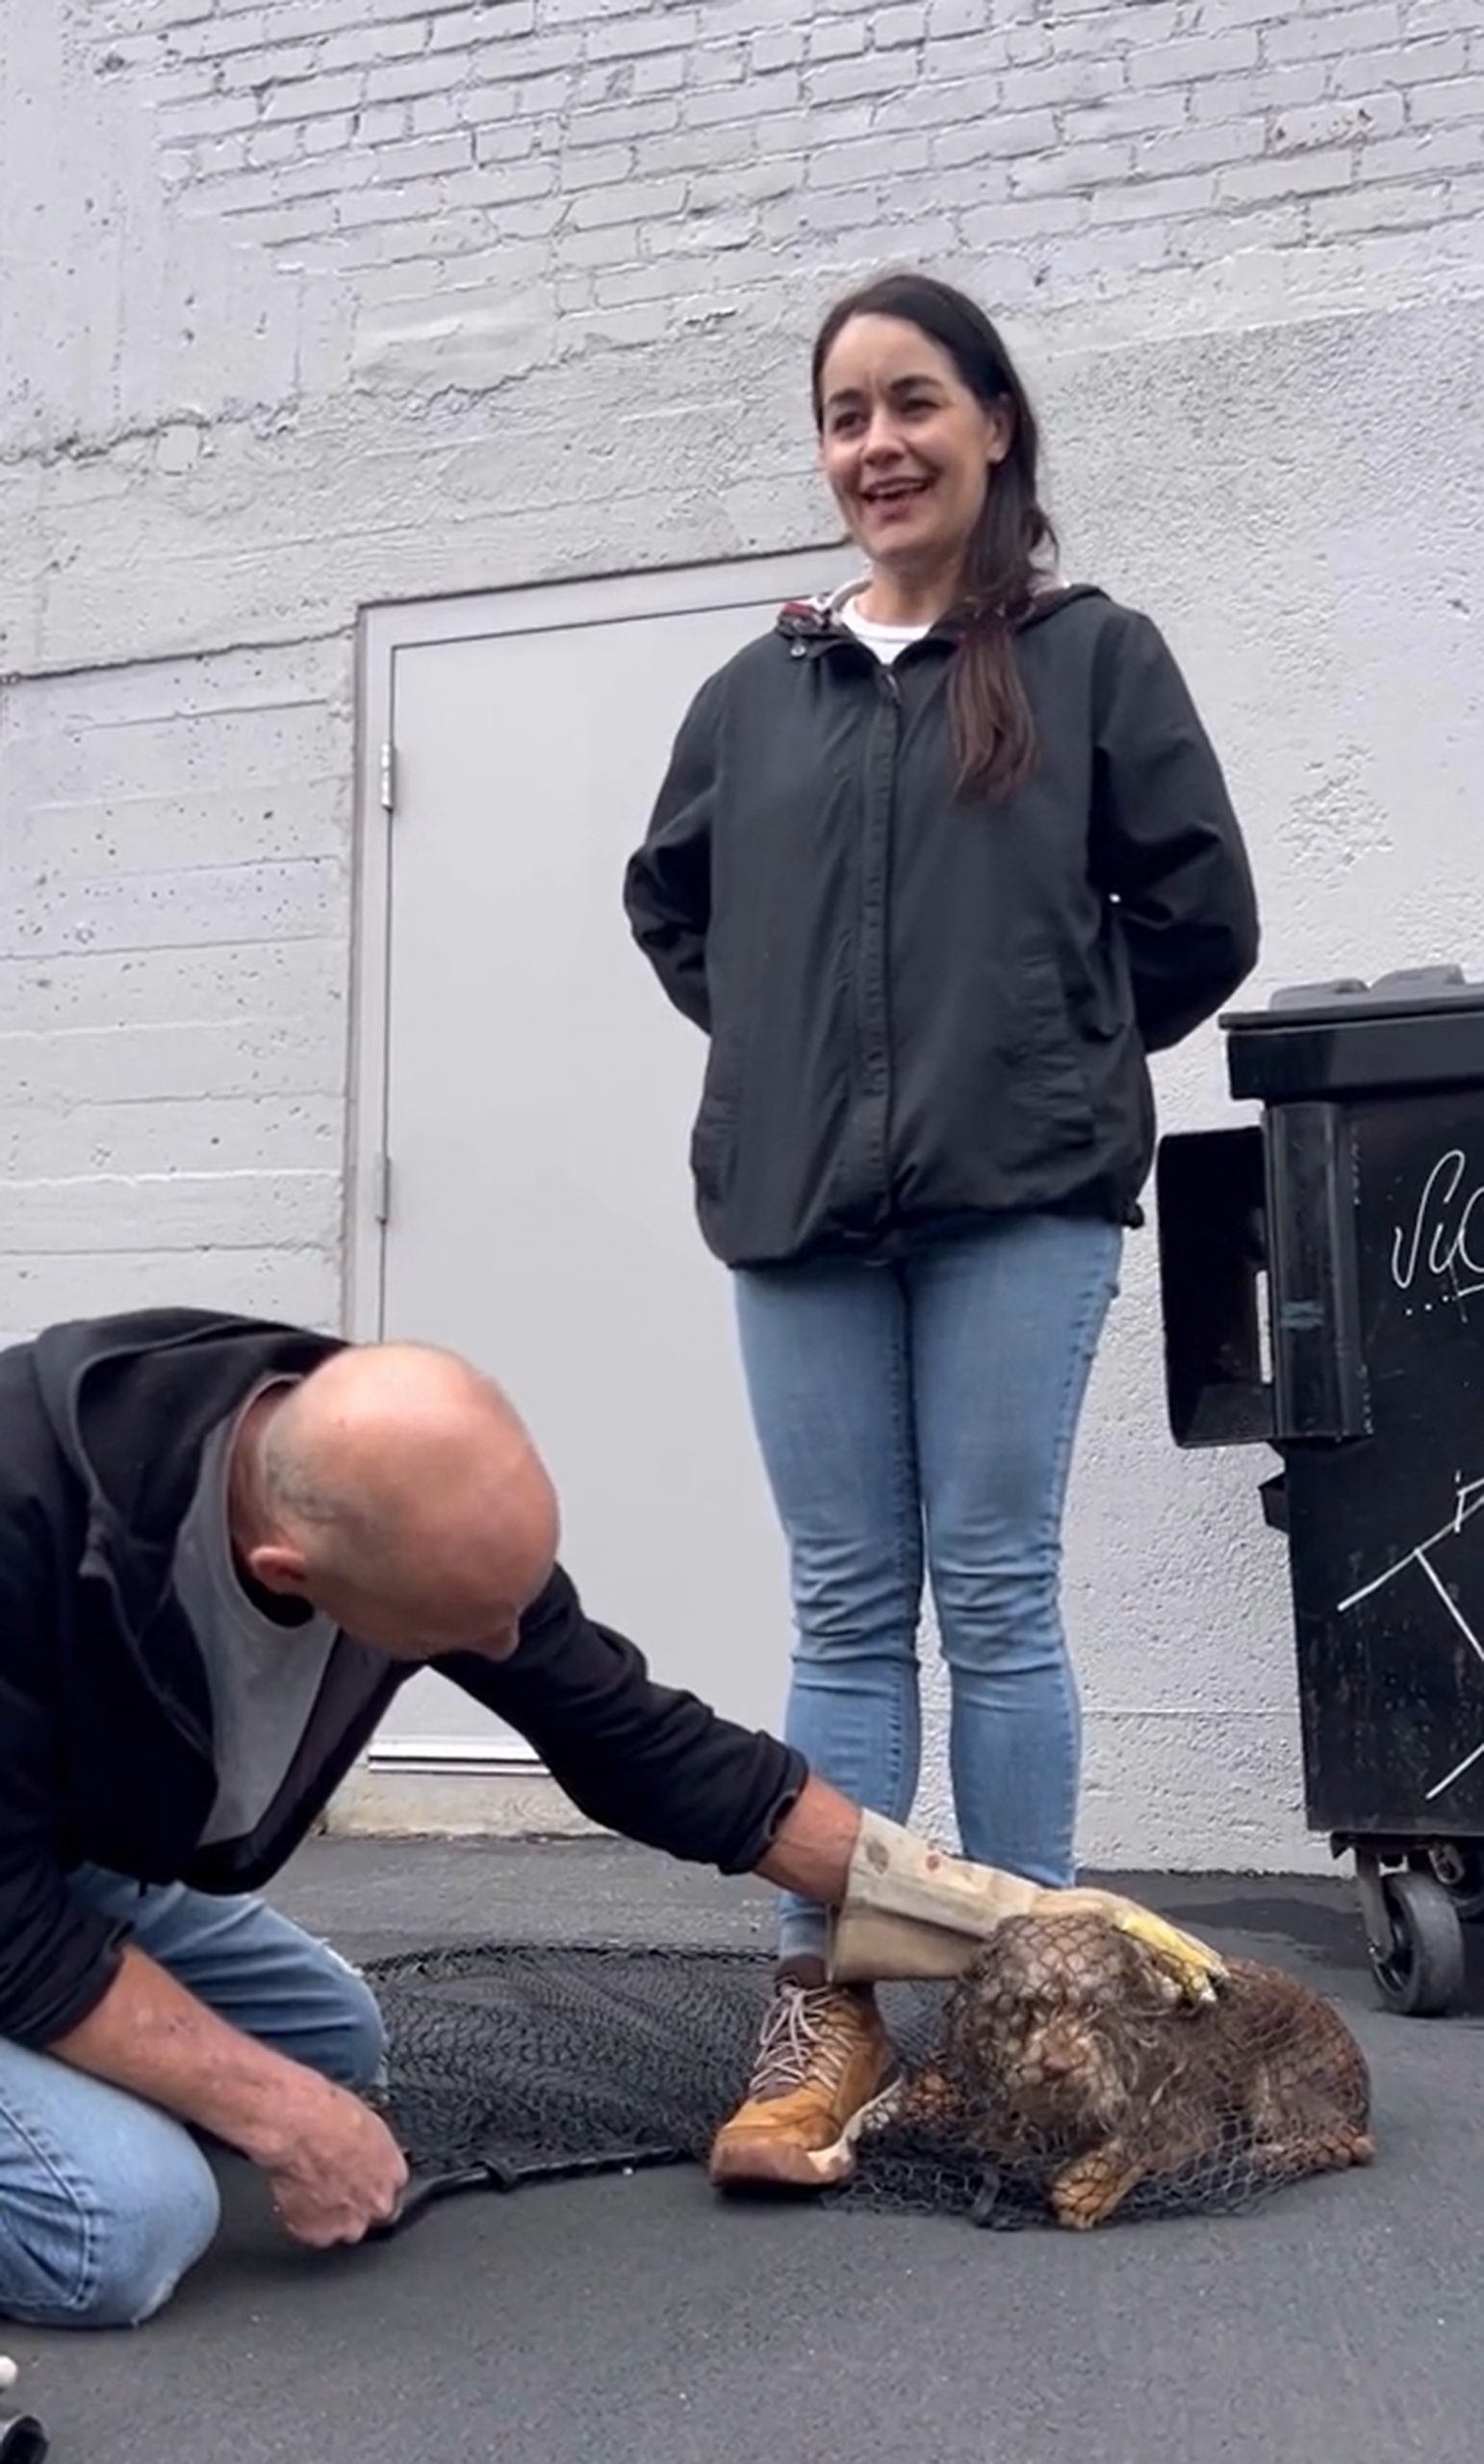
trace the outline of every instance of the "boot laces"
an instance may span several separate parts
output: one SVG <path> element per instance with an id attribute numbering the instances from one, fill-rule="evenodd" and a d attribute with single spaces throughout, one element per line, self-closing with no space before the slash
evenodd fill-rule
<path id="1" fill-rule="evenodd" d="M 779 2097 L 809 2083 L 832 2090 L 838 2086 L 861 2035 L 861 2016 L 857 2004 L 835 1989 L 784 1985 L 779 1989 L 763 2023 L 750 2093 L 758 2098 Z"/>

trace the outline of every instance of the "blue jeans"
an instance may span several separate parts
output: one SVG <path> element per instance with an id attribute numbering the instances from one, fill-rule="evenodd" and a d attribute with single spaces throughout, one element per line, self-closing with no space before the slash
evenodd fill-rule
<path id="1" fill-rule="evenodd" d="M 46 2055 L 0 2039 L 0 2316 L 35 2326 L 136 2325 L 161 2307 L 214 2239 L 220 2217 L 217 2183 L 196 2138 L 166 2112 Z M 176 1886 L 151 1889 L 90 1867 L 71 1876 L 71 1887 L 92 1905 L 129 1920 L 136 1944 L 230 2024 L 348 2089 L 372 2085 L 384 2059 L 384 2033 L 370 1987 L 338 1955 L 256 1900 L 210 1897 Z"/>
<path id="2" fill-rule="evenodd" d="M 1098 1340 L 1117 1283 L 1122 1235 L 1113 1223 L 1080 1218 L 1022 1216 L 924 1249 L 890 1267 L 832 1260 L 738 1273 L 735 1288 L 744 1369 L 764 1466 L 788 1546 L 796 1639 L 785 1732 L 818 1773 L 861 1806 L 906 1822 L 917 1792 L 921 1738 L 916 1648 L 926 1566 L 950 1682 L 950 1773 L 961 1853 L 1054 1886 L 1072 1880 L 1081 1714 L 1059 1605 L 1062 1513 L 1074 1437 Z M 818 1907 L 786 1892 L 780 1899 L 780 1955 L 820 1953 L 826 1923 Z"/>

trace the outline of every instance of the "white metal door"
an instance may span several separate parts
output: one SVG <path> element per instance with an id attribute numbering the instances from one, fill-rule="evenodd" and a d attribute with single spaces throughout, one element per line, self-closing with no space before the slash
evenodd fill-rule
<path id="1" fill-rule="evenodd" d="M 667 1004 L 629 937 L 620 900 L 624 862 L 643 831 L 683 707 L 704 676 L 767 625 L 780 599 L 820 575 L 755 565 L 530 593 L 373 618 L 389 672 L 390 811 L 379 866 L 373 833 L 363 888 L 363 1074 L 357 1166 L 357 1331 L 440 1341 L 463 1350 L 502 1380 L 532 1427 L 563 1498 L 563 1555 L 592 1613 L 640 1641 L 656 1674 L 755 1724 L 780 1716 L 789 1645 L 783 1559 L 746 1413 L 725 1271 L 705 1253 L 693 1216 L 686 1147 L 704 1063 L 704 1040 Z M 377 1743 L 376 1762 L 488 1767 L 524 1750 L 455 1689 L 429 1674 L 409 1685 Z"/>

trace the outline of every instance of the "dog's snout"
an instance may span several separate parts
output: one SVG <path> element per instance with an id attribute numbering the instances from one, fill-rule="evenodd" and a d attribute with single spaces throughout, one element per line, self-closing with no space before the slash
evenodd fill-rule
<path id="1" fill-rule="evenodd" d="M 1043 2028 L 1035 2048 L 1035 2066 L 1046 2083 L 1062 2083 L 1087 2073 L 1092 2050 L 1083 2031 L 1065 2024 Z"/>

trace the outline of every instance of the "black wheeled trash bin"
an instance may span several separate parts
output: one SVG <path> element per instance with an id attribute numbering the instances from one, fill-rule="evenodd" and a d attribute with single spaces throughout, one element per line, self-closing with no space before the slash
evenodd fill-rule
<path id="1" fill-rule="evenodd" d="M 1445 966 L 1281 991 L 1267 1010 L 1223 1016 L 1231 1094 L 1263 1106 L 1257 1125 L 1164 1137 L 1156 1163 L 1167 1405 L 1173 1437 L 1184 1448 L 1262 1444 L 1280 1459 L 1260 1490 L 1267 1523 L 1286 1538 L 1296 1654 L 1308 1825 L 1354 1859 L 1371 1966 L 1383 2001 L 1400 2013 L 1439 2014 L 1455 2002 L 1464 1972 L 1463 1924 L 1484 1917 L 1484 985 Z"/>

